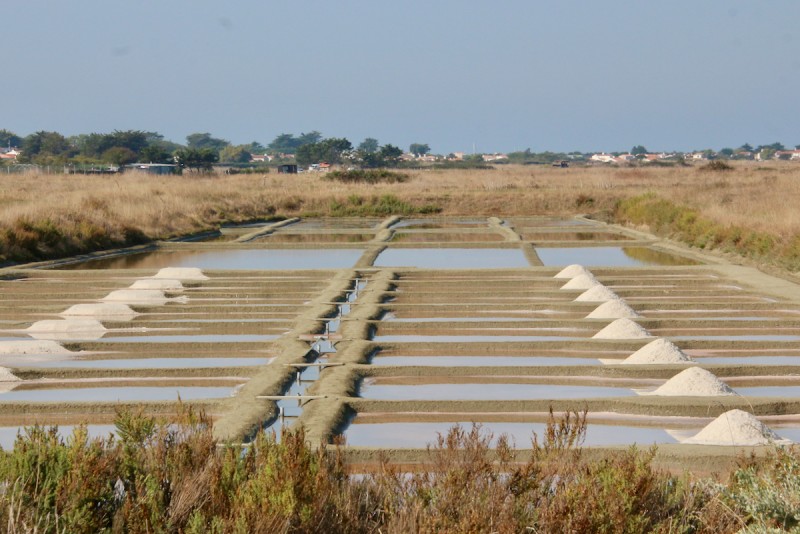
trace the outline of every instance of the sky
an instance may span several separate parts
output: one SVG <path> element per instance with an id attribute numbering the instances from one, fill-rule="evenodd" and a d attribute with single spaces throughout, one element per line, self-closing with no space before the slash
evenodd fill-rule
<path id="1" fill-rule="evenodd" d="M 744 1 L 538 0 L 406 0 L 402 2 L 355 0 L 232 1 L 206 0 L 82 0 L 75 2 L 24 0 L 3 5 L 0 126 L 23 136 L 43 129 L 68 135 L 131 129 L 157 132 L 181 144 L 189 133 L 206 132 L 240 145 L 254 140 L 267 145 L 277 134 L 319 131 L 326 137 L 346 137 L 356 145 L 368 136 L 407 149 L 411 143 L 427 143 L 434 153 L 531 151 L 625 151 L 638 144 L 655 151 L 715 149 L 780 142 L 791 148 L 800 142 L 800 4 L 797 0 Z"/>

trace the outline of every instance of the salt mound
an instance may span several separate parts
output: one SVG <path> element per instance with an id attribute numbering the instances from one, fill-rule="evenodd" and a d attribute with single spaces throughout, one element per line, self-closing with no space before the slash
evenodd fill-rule
<path id="1" fill-rule="evenodd" d="M 150 279 L 142 279 L 138 280 L 131 285 L 129 289 L 134 289 L 141 290 L 146 289 L 169 290 L 182 290 L 184 287 L 180 280 L 175 279 L 161 278 L 156 279 L 152 278 Z"/>
<path id="2" fill-rule="evenodd" d="M 106 301 L 115 301 L 129 304 L 133 303 L 154 304 L 164 304 L 169 300 L 166 296 L 163 291 L 154 289 L 125 289 L 113 291 L 101 300 Z"/>
<path id="3" fill-rule="evenodd" d="M 584 273 L 573 278 L 562 286 L 559 288 L 563 290 L 576 289 L 588 289 L 600 284 L 596 278 L 590 273 Z"/>
<path id="4" fill-rule="evenodd" d="M 588 318 L 611 319 L 622 318 L 637 318 L 641 316 L 621 299 L 608 300 L 585 317 Z"/>
<path id="5" fill-rule="evenodd" d="M 601 330 L 592 337 L 595 339 L 635 339 L 652 337 L 646 329 L 627 318 L 622 318 L 616 320 Z"/>
<path id="6" fill-rule="evenodd" d="M 652 394 L 660 396 L 707 396 L 736 395 L 732 389 L 713 374 L 708 371 L 698 367 L 691 367 L 680 372 L 654 391 Z"/>
<path id="7" fill-rule="evenodd" d="M 649 343 L 632 354 L 620 363 L 624 364 L 654 364 L 693 363 L 693 360 L 670 341 L 662 338 L 659 338 Z"/>
<path id="8" fill-rule="evenodd" d="M 618 295 L 602 284 L 599 284 L 592 287 L 577 297 L 574 301 L 579 302 L 603 302 L 621 299 Z"/>
<path id="9" fill-rule="evenodd" d="M 54 354 L 70 354 L 71 352 L 56 342 L 51 340 L 21 340 L 17 341 L 6 341 L 0 342 L 0 355 L 31 355 Z"/>
<path id="10" fill-rule="evenodd" d="M 683 444 L 719 445 L 728 446 L 750 446 L 767 445 L 771 443 L 788 444 L 792 442 L 782 438 L 751 414 L 741 410 L 735 409 L 724 413 L 711 422 L 693 437 L 683 440 Z"/>
<path id="11" fill-rule="evenodd" d="M 566 267 L 553 277 L 555 278 L 562 279 L 566 279 L 573 278 L 579 275 L 584 274 L 591 274 L 590 271 L 583 266 L 578 264 L 573 264 Z"/>
<path id="12" fill-rule="evenodd" d="M 97 318 L 122 319 L 129 319 L 139 314 L 124 303 L 110 302 L 103 303 L 79 304 L 72 306 L 60 314 L 63 316 L 89 316 Z"/>
<path id="13" fill-rule="evenodd" d="M 182 280 L 207 280 L 210 278 L 203 274 L 202 270 L 198 268 L 167 267 L 159 270 L 157 274 L 151 278 L 161 278 Z"/>
<path id="14" fill-rule="evenodd" d="M 0 382 L 19 382 L 22 380 L 12 373 L 9 369 L 4 367 L 0 367 Z"/>
<path id="15" fill-rule="evenodd" d="M 45 333 L 49 332 L 58 333 L 91 332 L 104 332 L 106 329 L 101 322 L 94 319 L 67 319 L 63 320 L 44 320 L 36 322 L 26 329 L 27 332 L 38 333 Z"/>

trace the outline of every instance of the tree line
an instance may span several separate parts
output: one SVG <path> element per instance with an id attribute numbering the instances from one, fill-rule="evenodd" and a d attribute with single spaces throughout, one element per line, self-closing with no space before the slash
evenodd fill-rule
<path id="1" fill-rule="evenodd" d="M 380 144 L 377 139 L 367 138 L 355 148 L 347 138 L 325 137 L 317 131 L 296 135 L 282 132 L 266 145 L 256 142 L 237 145 L 206 132 L 187 135 L 185 144 L 176 143 L 165 139 L 163 135 L 152 131 L 130 130 L 75 135 L 67 137 L 55 131 L 39 131 L 24 137 L 3 128 L 0 132 L 0 148 L 18 148 L 21 152 L 16 162 L 43 165 L 87 165 L 102 164 L 121 166 L 132 163 L 168 163 L 195 170 L 209 170 L 217 163 L 232 165 L 250 163 L 253 155 L 270 154 L 280 163 L 296 161 L 300 166 L 323 162 L 334 164 L 350 164 L 366 167 L 396 166 L 403 152 L 400 148 L 391 144 Z M 409 150 L 414 154 L 423 155 L 431 151 L 427 144 L 413 143 Z"/>

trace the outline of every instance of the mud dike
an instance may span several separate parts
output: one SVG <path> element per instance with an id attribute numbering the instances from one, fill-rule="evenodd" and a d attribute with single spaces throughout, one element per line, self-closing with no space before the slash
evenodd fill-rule
<path id="1" fill-rule="evenodd" d="M 761 441 L 740 427 L 742 440 L 713 440 L 724 422 L 756 428 L 764 439 L 800 440 L 800 290 L 795 283 L 670 245 L 646 235 L 584 219 L 513 218 L 291 220 L 223 229 L 212 240 L 162 243 L 147 250 L 117 251 L 106 256 L 6 270 L 0 284 L 0 366 L 6 379 L 0 386 L 0 440 L 23 425 L 89 423 L 91 433 L 108 433 L 116 411 L 122 407 L 170 417 L 178 398 L 212 414 L 219 439 L 244 444 L 258 432 L 303 426 L 312 441 L 346 439 L 352 458 L 371 461 L 380 450 L 400 461 L 415 461 L 437 434 L 456 424 L 481 423 L 489 432 L 510 434 L 519 448 L 526 448 L 532 432 L 542 432 L 549 411 L 589 410 L 587 448 L 659 444 L 660 458 L 666 465 L 718 467 Z M 749 414 L 721 419 L 709 431 L 701 431 L 731 409 Z"/>

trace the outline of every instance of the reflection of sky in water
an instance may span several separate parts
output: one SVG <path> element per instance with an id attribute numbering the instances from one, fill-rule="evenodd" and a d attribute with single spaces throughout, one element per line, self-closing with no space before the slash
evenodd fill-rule
<path id="1" fill-rule="evenodd" d="M 792 385 L 788 386 L 766 386 L 744 387 L 734 387 L 735 392 L 742 396 L 765 397 L 800 397 L 800 385 Z"/>
<path id="2" fill-rule="evenodd" d="M 380 336 L 374 336 L 373 341 L 378 342 L 423 342 L 427 343 L 448 342 L 461 342 L 465 343 L 484 342 L 525 342 L 566 341 L 578 339 L 587 339 L 589 336 L 546 336 L 516 335 L 512 336 L 508 335 L 388 335 Z"/>
<path id="3" fill-rule="evenodd" d="M 109 368 L 120 369 L 179 369 L 212 368 L 253 366 L 267 365 L 272 358 L 140 358 L 135 359 L 89 360 L 69 360 L 40 362 L 32 361 L 25 364 L 29 367 L 52 368 L 98 368 L 105 369 Z"/>
<path id="4" fill-rule="evenodd" d="M 372 384 L 364 382 L 361 387 L 360 396 L 364 398 L 384 400 L 511 400 L 534 399 L 577 399 L 601 397 L 619 397 L 636 395 L 631 389 L 598 386 L 536 384 L 500 384 L 496 383 L 430 384 L 406 385 Z"/>
<path id="5" fill-rule="evenodd" d="M 800 365 L 800 356 L 746 356 L 738 357 L 726 356 L 722 357 L 694 357 L 695 361 L 700 364 L 721 364 L 744 365 L 784 365 L 788 366 L 795 365 Z"/>
<path id="6" fill-rule="evenodd" d="M 379 424 L 351 424 L 344 433 L 349 445 L 362 446 L 401 448 L 423 448 L 436 442 L 437 433 L 446 435 L 449 429 L 459 423 L 451 422 L 392 422 Z M 678 441 L 664 429 L 656 428 L 591 424 L 587 425 L 587 433 L 584 445 L 599 446 L 626 445 L 636 443 L 643 445 L 674 443 Z M 482 431 L 494 433 L 493 446 L 500 434 L 505 434 L 512 439 L 517 448 L 530 448 L 532 433 L 536 432 L 541 440 L 547 424 L 539 422 L 481 422 Z M 471 422 L 460 423 L 465 430 L 471 429 Z M 689 431 L 690 436 L 701 429 Z"/>
<path id="7" fill-rule="evenodd" d="M 480 366 L 499 367 L 522 366 L 544 366 L 599 365 L 599 359 L 560 357 L 525 357 L 503 356 L 380 356 L 374 358 L 371 363 L 375 365 L 410 366 L 473 367 Z"/>
<path id="8" fill-rule="evenodd" d="M 147 268 L 158 269 L 166 267 L 196 267 L 201 269 L 224 270 L 282 270 L 305 269 L 335 269 L 352 267 L 364 252 L 359 249 L 248 249 L 201 252 L 157 251 L 122 256 L 111 259 L 101 259 L 68 266 L 73 269 L 140 269 Z"/>
<path id="9" fill-rule="evenodd" d="M 182 401 L 190 400 L 228 397 L 234 392 L 234 388 L 229 386 L 223 387 L 169 386 L 157 387 L 111 387 L 81 388 L 16 390 L 0 393 L 0 402 L 119 402 L 141 401 L 176 401 L 179 395 Z"/>
<path id="10" fill-rule="evenodd" d="M 27 435 L 24 427 L 10 426 L 12 427 L 0 427 L 0 447 L 7 451 L 12 449 L 18 433 L 22 434 L 23 436 Z M 112 424 L 94 424 L 86 426 L 89 439 L 100 437 L 106 438 L 110 434 L 116 434 L 116 426 Z M 72 435 L 75 425 L 58 425 L 58 433 L 65 441 Z M 52 425 L 45 425 L 46 428 Z"/>
<path id="11" fill-rule="evenodd" d="M 573 264 L 600 267 L 632 267 L 655 266 L 686 265 L 697 264 L 694 261 L 644 247 L 537 247 L 536 251 L 544 266 L 565 266 Z"/>
<path id="12" fill-rule="evenodd" d="M 458 248 L 388 248 L 379 254 L 373 265 L 377 266 L 401 266 L 434 269 L 473 269 L 496 268 L 517 268 L 530 267 L 529 263 L 520 249 L 507 249 L 485 248 L 468 249 Z"/>

